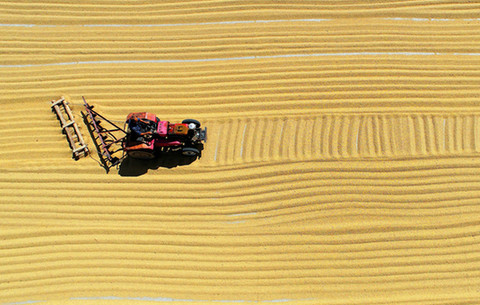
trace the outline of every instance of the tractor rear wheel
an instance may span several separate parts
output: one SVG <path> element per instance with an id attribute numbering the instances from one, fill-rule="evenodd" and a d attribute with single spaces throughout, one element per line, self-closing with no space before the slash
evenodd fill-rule
<path id="1" fill-rule="evenodd" d="M 197 149 L 192 147 L 185 147 L 183 148 L 182 149 L 182 154 L 185 156 L 191 157 L 195 157 L 199 155 L 200 153 L 201 152 Z"/>
<path id="2" fill-rule="evenodd" d="M 198 129 L 201 125 L 201 124 L 198 120 L 192 119 L 186 119 L 182 121 L 182 124 L 187 124 L 194 123 Z"/>
<path id="3" fill-rule="evenodd" d="M 128 152 L 128 156 L 129 156 L 136 159 L 145 159 L 150 160 L 156 157 L 155 156 L 153 152 L 154 151 L 148 150 L 133 150 Z"/>

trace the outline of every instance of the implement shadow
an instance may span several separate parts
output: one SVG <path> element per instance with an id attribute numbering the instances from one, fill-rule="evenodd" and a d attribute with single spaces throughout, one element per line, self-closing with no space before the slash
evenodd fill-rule
<path id="1" fill-rule="evenodd" d="M 195 156 L 185 156 L 179 151 L 161 152 L 156 158 L 149 160 L 145 160 L 132 158 L 128 156 L 121 162 L 118 172 L 120 176 L 140 176 L 147 173 L 149 169 L 155 170 L 160 167 L 167 168 L 175 168 L 173 167 L 188 165 L 194 162 L 198 158 Z"/>

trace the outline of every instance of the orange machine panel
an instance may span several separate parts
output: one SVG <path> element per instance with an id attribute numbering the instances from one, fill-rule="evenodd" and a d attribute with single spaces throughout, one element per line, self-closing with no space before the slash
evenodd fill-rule
<path id="1" fill-rule="evenodd" d="M 126 146 L 124 147 L 125 151 L 138 150 L 153 150 L 154 147 L 153 142 L 153 141 L 148 142 L 150 143 L 133 142 L 134 145 Z"/>
<path id="2" fill-rule="evenodd" d="M 188 133 L 188 126 L 185 124 L 174 124 L 173 131 L 174 134 L 183 135 L 187 135 Z"/>

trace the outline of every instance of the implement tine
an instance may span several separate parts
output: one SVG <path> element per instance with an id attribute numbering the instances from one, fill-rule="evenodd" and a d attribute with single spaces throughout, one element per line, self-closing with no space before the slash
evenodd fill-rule
<path id="1" fill-rule="evenodd" d="M 86 114 L 85 118 L 89 118 L 90 122 L 86 121 L 87 125 L 91 125 L 91 134 L 93 139 L 96 143 L 97 151 L 99 155 L 105 158 L 102 162 L 103 162 L 107 171 L 111 167 L 115 166 L 119 162 L 117 157 L 112 155 L 124 148 L 120 148 L 111 152 L 112 145 L 121 142 L 124 137 L 118 138 L 112 133 L 120 131 L 126 135 L 125 131 L 114 123 L 98 113 L 94 110 L 92 106 L 87 103 L 85 98 L 82 96 L 85 108 Z M 101 125 L 97 118 L 100 118 L 104 121 L 113 126 L 114 128 L 108 129 Z"/>

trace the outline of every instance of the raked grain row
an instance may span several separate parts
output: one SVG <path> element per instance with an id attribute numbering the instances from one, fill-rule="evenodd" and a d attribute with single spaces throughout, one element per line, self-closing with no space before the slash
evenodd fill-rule
<path id="1" fill-rule="evenodd" d="M 19 115 L 15 110 L 19 104 L 32 109 L 45 109 L 50 100 L 64 94 L 70 95 L 72 102 L 81 105 L 81 95 L 104 112 L 118 120 L 123 120 L 130 111 L 146 109 L 166 118 L 178 118 L 182 115 L 197 116 L 201 119 L 222 117 L 227 111 L 230 116 L 248 116 L 264 114 L 282 115 L 342 111 L 356 112 L 360 106 L 364 112 L 437 110 L 468 111 L 476 109 L 479 91 L 476 85 L 480 79 L 478 59 L 474 56 L 364 56 L 293 58 L 236 60 L 226 62 L 145 64 L 110 64 L 46 67 L 8 68 L 0 69 L 2 115 L 7 120 Z M 76 113 L 80 113 L 81 107 L 76 107 Z"/>
<path id="2" fill-rule="evenodd" d="M 425 112 L 420 114 L 327 114 L 315 116 L 267 117 L 252 117 L 241 119 L 208 120 L 208 147 L 204 154 L 202 162 L 205 166 L 241 164 L 247 162 L 261 162 L 307 160 L 339 160 L 391 158 L 431 158 L 439 156 L 480 156 L 480 114 L 429 114 Z M 57 128 L 52 127 L 46 128 L 39 134 L 38 129 L 43 124 L 37 124 L 30 130 L 25 130 L 24 140 L 36 139 L 34 143 L 27 146 L 22 142 L 11 141 L 18 131 L 15 125 L 3 129 L 4 139 L 0 143 L 2 154 L 9 164 L 36 155 L 46 154 L 51 158 L 62 156 L 61 147 L 66 154 L 63 136 L 56 135 Z M 52 133 L 52 137 L 44 136 L 47 129 Z M 51 113 L 46 119 L 54 117 Z"/>
<path id="3" fill-rule="evenodd" d="M 27 174 L 8 174 L 0 177 L 0 190 L 9 193 L 3 196 L 4 203 L 1 215 L 5 225 L 16 226 L 30 224 L 44 225 L 49 224 L 105 225 L 109 227 L 136 227 L 139 219 L 143 219 L 141 225 L 153 228 L 170 224 L 182 227 L 215 228 L 236 225 L 258 228 L 264 225 L 287 225 L 297 223 L 328 223 L 336 219 L 345 224 L 368 216 L 372 220 L 362 226 L 366 227 L 389 220 L 392 227 L 395 222 L 438 226 L 437 218 L 441 216 L 445 225 L 452 222 L 475 222 L 478 211 L 476 195 L 480 187 L 477 175 L 479 166 L 478 162 L 464 163 L 471 158 L 445 158 L 425 160 L 421 168 L 416 168 L 417 160 L 390 161 L 391 168 L 386 167 L 384 161 L 322 161 L 273 163 L 269 165 L 256 163 L 249 166 L 222 167 L 181 169 L 165 176 L 140 177 L 128 183 L 122 178 L 110 179 L 108 184 L 99 184 L 92 180 L 92 174 L 49 174 L 45 168 Z M 136 190 L 148 189 L 148 199 L 140 199 Z M 67 169 L 71 171 L 76 169 L 72 166 Z"/>
<path id="4" fill-rule="evenodd" d="M 62 64 L 74 62 L 161 60 L 169 61 L 182 60 L 212 60 L 232 58 L 320 54 L 324 55 L 368 53 L 443 54 L 480 54 L 479 34 L 480 22 L 463 21 L 442 23 L 414 23 L 403 20 L 336 20 L 321 22 L 295 22 L 255 24 L 244 24 L 240 29 L 237 24 L 167 27 L 150 27 L 146 28 L 132 27 L 48 27 L 44 28 L 0 27 L 0 35 L 4 39 L 0 42 L 1 66 L 39 64 Z"/>
<path id="5" fill-rule="evenodd" d="M 21 24 L 129 24 L 171 24 L 217 22 L 228 22 L 242 20 L 310 19 L 317 18 L 370 18 L 380 17 L 399 18 L 474 19 L 478 18 L 480 8 L 478 4 L 466 1 L 451 2 L 446 0 L 438 1 L 425 0 L 399 1 L 394 0 L 378 2 L 364 1 L 351 1 L 347 3 L 334 1 L 315 1 L 301 2 L 293 0 L 272 2 L 255 0 L 241 1 L 164 1 L 160 2 L 152 1 L 144 1 L 133 4 L 127 1 L 87 1 L 80 3 L 68 1 L 45 1 L 39 3 L 28 1 L 2 1 L 0 8 L 0 19 L 2 23 Z"/>

